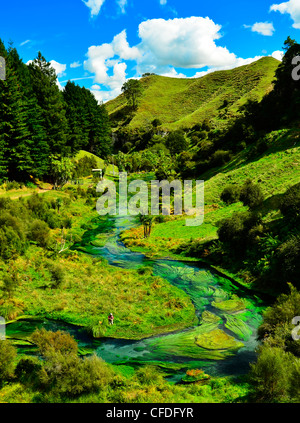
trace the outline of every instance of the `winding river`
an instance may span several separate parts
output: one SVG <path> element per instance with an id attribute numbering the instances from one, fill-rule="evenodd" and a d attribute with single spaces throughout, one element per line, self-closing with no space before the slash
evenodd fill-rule
<path id="1" fill-rule="evenodd" d="M 257 345 L 256 331 L 261 321 L 261 314 L 265 306 L 262 300 L 232 283 L 211 270 L 192 264 L 166 259 L 148 259 L 145 255 L 134 252 L 124 246 L 119 236 L 122 231 L 136 225 L 135 220 L 131 218 L 109 218 L 109 224 L 100 225 L 97 232 L 101 236 L 105 235 L 105 243 L 99 247 L 95 241 L 86 246 L 85 252 L 96 257 L 103 256 L 111 265 L 132 270 L 144 266 L 151 267 L 154 274 L 164 278 L 187 293 L 193 302 L 199 322 L 194 327 L 137 341 L 114 339 L 106 339 L 96 340 L 89 336 L 84 329 L 61 322 L 46 320 L 22 320 L 7 325 L 7 336 L 24 341 L 36 328 L 44 327 L 48 330 L 65 330 L 72 334 L 82 350 L 93 350 L 107 362 L 134 367 L 146 363 L 155 363 L 170 370 L 170 380 L 179 381 L 188 368 L 202 368 L 207 373 L 213 376 L 238 375 L 248 373 L 249 363 L 254 361 L 256 356 L 255 349 Z M 22 349 L 30 354 L 30 345 Z"/>

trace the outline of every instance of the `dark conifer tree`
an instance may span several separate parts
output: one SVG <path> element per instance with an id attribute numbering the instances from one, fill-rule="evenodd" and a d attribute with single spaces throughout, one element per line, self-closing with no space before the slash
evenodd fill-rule
<path id="1" fill-rule="evenodd" d="M 56 82 L 57 79 L 55 71 L 42 55 L 39 51 L 37 58 L 29 65 L 32 87 L 37 99 L 39 105 L 42 111 L 43 119 L 43 124 L 46 135 L 48 145 L 52 153 L 67 154 L 69 150 L 66 145 L 67 141 L 68 128 L 67 121 L 65 114 L 65 106 L 62 94 L 59 89 Z"/>

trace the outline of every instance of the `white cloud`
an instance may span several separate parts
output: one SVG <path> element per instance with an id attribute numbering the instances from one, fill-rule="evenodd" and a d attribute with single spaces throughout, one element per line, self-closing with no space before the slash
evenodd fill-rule
<path id="1" fill-rule="evenodd" d="M 274 51 L 271 56 L 276 59 L 280 61 L 282 61 L 284 54 L 284 52 L 282 51 Z"/>
<path id="2" fill-rule="evenodd" d="M 125 7 L 127 4 L 127 0 L 117 0 L 117 3 L 120 8 L 122 14 L 123 13 L 124 15 L 125 11 Z"/>
<path id="3" fill-rule="evenodd" d="M 141 53 L 138 47 L 130 47 L 128 42 L 127 39 L 126 30 L 123 30 L 121 33 L 115 36 L 112 42 L 112 47 L 115 54 L 116 55 L 118 55 L 121 59 L 128 60 L 135 60 L 141 57 Z"/>
<path id="4" fill-rule="evenodd" d="M 252 32 L 256 32 L 266 36 L 272 36 L 275 30 L 273 23 L 265 22 L 258 22 L 251 26 L 245 25 L 243 26 L 246 28 L 251 28 Z"/>
<path id="5" fill-rule="evenodd" d="M 274 4 L 270 7 L 270 11 L 278 11 L 282 14 L 286 14 L 284 13 L 290 14 L 290 15 L 294 22 L 293 27 L 297 29 L 300 29 L 300 1 L 298 0 L 289 0 L 289 1 L 278 4 Z"/>
<path id="6" fill-rule="evenodd" d="M 65 71 L 67 66 L 66 64 L 59 64 L 61 63 L 54 61 L 56 60 L 51 60 L 50 63 L 51 63 L 51 67 L 55 70 L 57 76 L 61 76 L 65 75 Z"/>
<path id="7" fill-rule="evenodd" d="M 248 64 L 259 59 L 261 56 L 245 59 L 239 58 L 225 47 L 218 46 L 215 42 L 221 38 L 221 26 L 216 24 L 210 18 L 192 17 L 191 18 L 173 19 L 166 20 L 160 19 L 147 20 L 140 24 L 138 33 L 141 40 L 139 44 L 131 47 L 127 40 L 126 30 L 116 35 L 111 42 L 96 46 L 92 46 L 88 49 L 87 58 L 84 63 L 84 68 L 94 75 L 94 83 L 97 87 L 93 86 L 91 90 L 97 98 L 106 101 L 115 97 L 121 93 L 121 88 L 126 80 L 127 61 L 134 61 L 134 67 L 136 74 L 132 77 L 139 77 L 144 73 L 149 72 L 172 77 L 183 78 L 187 76 L 175 68 L 198 70 L 194 77 L 199 77 L 214 71 L 228 69 Z M 209 68 L 203 72 L 198 71 L 202 68 Z"/>
<path id="8" fill-rule="evenodd" d="M 167 0 L 160 0 L 160 4 L 162 5 L 166 5 L 167 4 Z"/>
<path id="9" fill-rule="evenodd" d="M 90 8 L 91 12 L 91 17 L 97 16 L 98 15 L 103 4 L 105 0 L 86 0 L 88 1 L 82 0 L 87 7 Z"/>
<path id="10" fill-rule="evenodd" d="M 160 19 L 155 19 L 142 22 L 139 26 L 139 35 L 142 40 L 140 48 L 143 52 L 143 58 L 142 62 L 149 63 L 154 63 L 158 65 L 171 65 L 175 67 L 190 68 L 199 68 L 207 66 L 212 66 L 225 65 L 231 63 L 235 60 L 235 55 L 226 48 L 215 45 L 215 40 L 221 38 L 220 32 L 221 26 L 216 24 L 210 18 L 194 17 L 189 18 L 177 18 L 168 20 Z"/>
<path id="11" fill-rule="evenodd" d="M 76 62 L 74 62 L 70 64 L 70 68 L 77 68 L 83 65 L 78 61 Z"/>
<path id="12" fill-rule="evenodd" d="M 20 46 L 23 46 L 31 42 L 31 40 L 27 40 L 21 43 L 20 42 Z"/>
<path id="13" fill-rule="evenodd" d="M 242 66 L 248 65 L 262 58 L 264 56 L 256 56 L 253 58 L 249 58 L 245 59 L 241 58 L 236 58 L 236 59 L 232 64 L 227 66 L 213 67 L 208 69 L 208 70 L 200 72 L 198 72 L 191 78 L 199 78 L 216 71 L 224 70 L 228 70 Z"/>

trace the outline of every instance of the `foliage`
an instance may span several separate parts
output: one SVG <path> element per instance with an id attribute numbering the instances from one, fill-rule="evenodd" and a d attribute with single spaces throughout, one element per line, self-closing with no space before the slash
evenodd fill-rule
<path id="1" fill-rule="evenodd" d="M 239 187 L 232 185 L 230 185 L 225 187 L 220 196 L 220 199 L 226 203 L 227 205 L 232 204 L 240 200 L 240 191 Z"/>
<path id="2" fill-rule="evenodd" d="M 29 181 L 33 179 L 47 179 L 51 167 L 50 154 L 62 156 L 74 155 L 79 149 L 84 148 L 103 157 L 110 153 L 111 145 L 109 118 L 105 106 L 99 104 L 91 92 L 69 81 L 62 93 L 58 88 L 56 72 L 39 51 L 37 56 L 28 66 L 22 62 L 16 49 L 10 46 L 7 50 L 0 39 L 1 55 L 6 57 L 7 79 L 0 81 L 0 151 L 0 180 L 14 179 L 21 182 Z"/>
<path id="3" fill-rule="evenodd" d="M 56 189 L 62 188 L 68 181 L 72 179 L 74 169 L 74 165 L 71 159 L 67 157 L 63 157 L 53 156 L 51 158 L 51 175 L 54 181 L 55 190 Z"/>
<path id="4" fill-rule="evenodd" d="M 240 196 L 240 200 L 242 201 L 244 205 L 249 207 L 250 211 L 256 209 L 260 206 L 262 205 L 264 198 L 262 191 L 259 185 L 258 184 L 254 184 L 250 179 L 248 179 L 241 188 Z"/>
<path id="5" fill-rule="evenodd" d="M 183 151 L 187 149 L 188 145 L 188 144 L 183 131 L 179 130 L 171 132 L 167 137 L 166 142 L 167 147 L 170 151 L 171 155 L 174 155 L 182 152 Z"/>
<path id="6" fill-rule="evenodd" d="M 0 365 L 0 383 L 2 383 L 12 377 L 14 373 L 15 364 L 15 360 L 17 355 L 17 351 L 15 347 L 12 345 L 10 341 L 6 340 L 0 340 L 0 358 L 1 356 Z"/>
<path id="7" fill-rule="evenodd" d="M 288 394 L 292 380 L 293 358 L 292 354 L 286 352 L 279 348 L 264 345 L 261 349 L 257 362 L 251 365 L 250 379 L 255 392 L 253 395 L 256 402 L 265 402 L 269 403 L 276 402 L 284 402 L 289 399 Z"/>
<path id="8" fill-rule="evenodd" d="M 138 105 L 138 101 L 142 94 L 143 89 L 141 84 L 138 80 L 132 79 L 130 79 L 124 83 L 122 87 L 122 91 L 124 94 L 129 104 L 132 108 L 134 110 L 136 110 Z"/>

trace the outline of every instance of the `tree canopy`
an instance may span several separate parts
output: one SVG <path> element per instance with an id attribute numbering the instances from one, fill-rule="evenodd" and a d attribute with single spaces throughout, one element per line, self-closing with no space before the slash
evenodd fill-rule
<path id="1" fill-rule="evenodd" d="M 16 49 L 11 44 L 7 50 L 4 44 L 0 39 L 0 55 L 6 60 L 6 80 L 0 80 L 0 181 L 7 180 L 27 181 L 32 178 L 43 179 L 49 179 L 51 163 L 51 154 L 57 155 L 63 158 L 72 158 L 79 150 L 84 149 L 105 159 L 111 150 L 111 132 L 108 114 L 104 105 L 98 103 L 93 94 L 87 89 L 69 81 L 63 91 L 58 87 L 56 72 L 41 53 L 28 65 L 24 64 Z"/>

